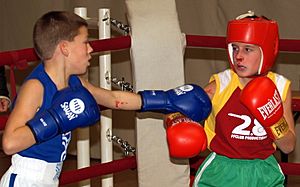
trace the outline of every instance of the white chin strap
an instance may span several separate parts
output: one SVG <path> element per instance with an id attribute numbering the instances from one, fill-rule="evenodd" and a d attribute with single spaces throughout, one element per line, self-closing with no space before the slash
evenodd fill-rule
<path id="1" fill-rule="evenodd" d="M 230 63 L 233 65 L 234 65 L 233 54 L 233 50 L 232 43 L 229 43 L 228 46 L 228 50 L 230 59 Z"/>
<path id="2" fill-rule="evenodd" d="M 259 47 L 261 54 L 261 58 L 260 65 L 258 71 L 258 75 L 262 74 L 261 73 L 262 68 L 263 64 L 263 61 L 264 57 L 263 52 L 261 48 L 262 47 Z"/>

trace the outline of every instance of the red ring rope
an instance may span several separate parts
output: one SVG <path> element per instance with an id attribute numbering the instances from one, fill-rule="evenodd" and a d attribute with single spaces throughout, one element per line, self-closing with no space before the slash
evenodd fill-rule
<path id="1" fill-rule="evenodd" d="M 190 35 L 186 35 L 186 40 L 188 48 L 189 47 L 201 47 L 214 48 L 218 48 L 225 49 L 226 47 L 226 39 L 225 37 L 213 36 L 208 36 Z M 279 49 L 280 51 L 293 52 L 300 52 L 300 40 L 282 39 L 280 39 L 279 45 Z"/>
<path id="2" fill-rule="evenodd" d="M 135 169 L 137 165 L 136 164 L 136 160 L 135 156 L 130 156 L 132 157 L 126 157 L 122 159 L 118 160 L 115 160 L 111 162 L 99 164 L 96 164 L 90 167 L 75 170 L 63 172 L 60 177 L 60 185 L 64 185 L 76 182 L 87 179 L 109 174 L 123 171 L 129 169 Z"/>
<path id="3" fill-rule="evenodd" d="M 0 66 L 5 65 L 15 65 L 29 62 L 39 60 L 35 53 L 33 48 L 27 48 L 23 49 L 11 51 L 6 51 L 0 52 Z M 95 40 L 90 42 L 95 52 L 109 51 L 127 49 L 131 47 L 131 40 L 130 36 L 120 36 L 122 37 L 110 38 L 112 39 Z M 225 37 L 213 36 L 186 35 L 187 47 L 203 47 L 216 48 L 220 48 L 225 49 Z M 282 39 L 281 38 L 279 47 L 280 51 L 293 52 L 300 52 L 300 40 Z"/>
<path id="4" fill-rule="evenodd" d="M 136 164 L 136 160 L 135 156 L 130 156 L 132 157 L 128 157 L 121 159 L 106 163 L 98 164 L 93 165 L 93 166 L 80 169 L 62 172 L 60 179 L 60 185 L 64 185 L 92 178 L 123 171 L 129 169 L 135 169 L 137 165 Z M 285 163 L 281 162 L 279 163 L 285 175 L 300 175 L 300 163 Z M 190 160 L 191 169 L 195 169 L 193 170 L 196 171 L 204 160 L 204 158 L 199 156 L 200 157 L 195 157 L 191 159 Z M 193 176 L 196 172 L 190 172 Z"/>

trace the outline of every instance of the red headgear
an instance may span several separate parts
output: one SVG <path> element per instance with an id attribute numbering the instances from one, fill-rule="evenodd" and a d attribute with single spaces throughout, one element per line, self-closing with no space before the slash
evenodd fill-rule
<path id="1" fill-rule="evenodd" d="M 239 42 L 253 44 L 257 45 L 261 48 L 262 56 L 261 61 L 259 69 L 257 73 L 259 75 L 266 73 L 273 65 L 276 59 L 278 52 L 278 45 L 279 41 L 278 26 L 276 21 L 270 20 L 264 17 L 259 17 L 255 16 L 253 12 L 250 11 L 246 14 L 242 15 L 238 17 L 234 20 L 228 22 L 227 31 L 227 50 L 231 66 L 234 71 L 233 64 L 233 53 L 231 42 Z"/>

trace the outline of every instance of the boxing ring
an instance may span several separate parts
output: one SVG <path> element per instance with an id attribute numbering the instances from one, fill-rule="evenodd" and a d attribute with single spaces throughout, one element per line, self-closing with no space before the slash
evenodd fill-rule
<path id="1" fill-rule="evenodd" d="M 96 164 L 91 166 L 69 171 L 65 171 L 61 174 L 60 185 L 65 185 L 92 178 L 115 173 L 131 169 L 136 169 L 137 167 L 136 156 L 128 156 L 122 159 L 107 161 L 106 163 Z M 15 69 L 23 70 L 29 67 L 32 62 L 39 60 L 32 47 L 10 51 L 4 51 L 0 52 L 0 66 L 5 66 L 9 67 L 9 79 L 11 87 L 11 97 L 14 98 L 17 92 L 16 88 Z M 90 41 L 90 44 L 94 50 L 93 53 L 106 52 L 113 52 L 117 50 L 129 50 L 132 46 L 132 39 L 130 35 Z M 186 34 L 185 39 L 187 48 L 202 48 L 225 49 L 225 37 L 213 36 L 208 36 L 190 35 Z M 280 164 L 285 175 L 295 175 L 300 176 L 300 163 L 292 163 L 287 161 L 287 155 L 282 155 Z M 280 39 L 280 51 L 300 53 L 300 40 Z M 205 158 L 199 156 L 190 159 L 191 179 L 192 184 L 195 172 Z M 299 119 L 300 107 L 300 95 L 293 95 L 292 106 L 295 120 Z M 0 131 L 4 129 L 8 114 L 0 116 Z M 102 63 L 100 59 L 99 66 Z M 111 89 L 109 86 L 105 88 Z M 102 77 L 101 79 L 106 79 Z"/>
<path id="2" fill-rule="evenodd" d="M 60 185 L 64 185 L 99 176 L 136 168 L 136 160 L 135 156 L 129 156 L 122 159 L 102 164 L 98 164 L 88 167 L 70 171 L 66 171 L 61 174 Z M 32 47 L 31 48 L 0 52 L 0 66 L 4 65 L 10 67 L 10 81 L 12 98 L 16 95 L 15 79 L 14 70 L 17 69 L 21 70 L 27 68 L 30 62 L 39 60 Z M 109 39 L 96 40 L 89 42 L 94 50 L 94 53 L 99 52 L 121 50 L 128 50 L 131 46 L 131 40 L 130 36 L 123 36 Z M 190 35 L 186 35 L 187 47 L 201 47 L 210 48 L 225 49 L 225 37 L 206 36 Z M 300 52 L 300 40 L 296 40 L 280 39 L 280 51 L 293 52 Z M 300 175 L 300 163 L 279 162 L 285 175 Z M 295 113 L 295 117 L 300 111 L 300 98 L 294 98 L 293 96 L 292 105 L 293 110 Z M 196 170 L 204 159 L 200 157 L 189 159 L 191 160 L 191 169 Z M 4 129 L 8 115 L 2 115 L 0 118 L 0 130 Z"/>

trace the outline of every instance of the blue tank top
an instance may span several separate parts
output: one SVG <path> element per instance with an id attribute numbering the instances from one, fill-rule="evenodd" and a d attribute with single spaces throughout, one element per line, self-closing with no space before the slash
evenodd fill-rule
<path id="1" fill-rule="evenodd" d="M 66 132 L 68 133 L 60 134 L 49 140 L 39 144 L 35 144 L 32 146 L 18 153 L 22 156 L 34 158 L 42 160 L 49 162 L 61 162 L 65 160 L 67 152 L 67 148 L 69 143 L 71 139 L 71 132 Z M 43 104 L 41 106 L 37 114 L 41 113 L 47 109 L 51 107 L 52 100 L 54 96 L 57 91 L 57 87 L 45 71 L 43 63 L 39 64 L 25 80 L 35 79 L 39 80 L 42 84 L 44 88 Z M 71 75 L 69 81 L 69 85 L 77 85 L 81 83 L 78 77 L 74 75 Z"/>

